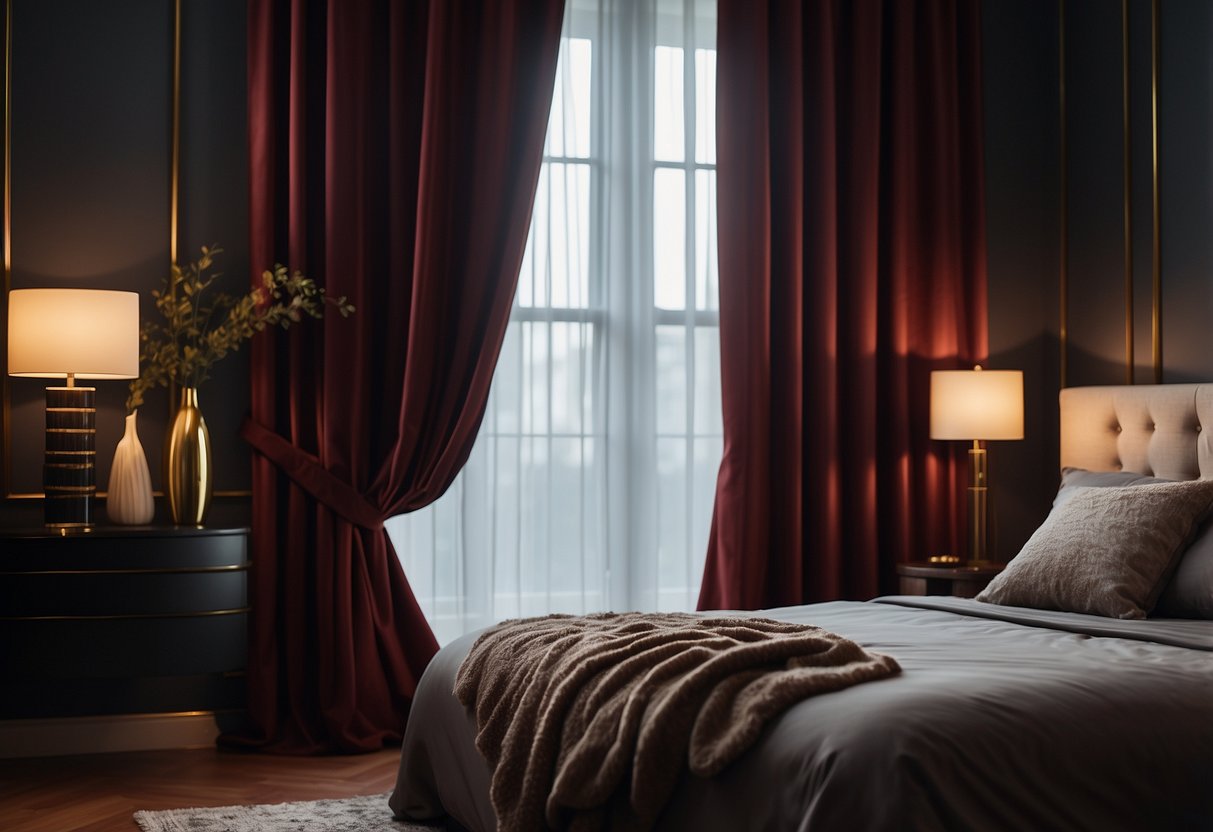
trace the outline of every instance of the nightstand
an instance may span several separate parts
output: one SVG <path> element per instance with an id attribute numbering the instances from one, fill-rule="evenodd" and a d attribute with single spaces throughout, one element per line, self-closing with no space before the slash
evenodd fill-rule
<path id="1" fill-rule="evenodd" d="M 224 710 L 242 707 L 248 619 L 248 530 L 243 528 L 141 527 L 101 526 L 86 532 L 59 534 L 44 528 L 0 530 L 0 719 Z"/>
<path id="2" fill-rule="evenodd" d="M 904 595 L 948 595 L 966 598 L 975 597 L 1006 565 L 1001 563 L 990 563 L 972 566 L 963 565 L 945 566 L 923 562 L 898 563 L 896 567 L 899 577 L 900 593 Z"/>

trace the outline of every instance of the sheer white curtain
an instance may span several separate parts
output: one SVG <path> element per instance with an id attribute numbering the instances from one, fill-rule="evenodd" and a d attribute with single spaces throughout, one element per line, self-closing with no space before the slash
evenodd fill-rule
<path id="1" fill-rule="evenodd" d="M 481 432 L 467 466 L 444 497 L 423 511 L 391 519 L 387 524 L 413 588 L 440 642 L 506 618 L 558 612 L 583 613 L 608 609 L 693 610 L 698 595 L 721 448 L 715 199 L 715 2 L 703 0 L 569 0 L 542 169 L 517 296 Z"/>

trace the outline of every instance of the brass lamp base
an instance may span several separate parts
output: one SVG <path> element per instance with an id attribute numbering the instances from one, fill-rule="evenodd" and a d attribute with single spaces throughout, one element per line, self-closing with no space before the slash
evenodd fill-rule
<path id="1" fill-rule="evenodd" d="M 969 548 L 967 564 L 977 566 L 988 565 L 987 548 L 988 537 L 987 533 L 988 489 L 987 450 L 981 446 L 980 440 L 973 440 L 973 447 L 969 450 L 971 479 L 971 484 L 968 489 L 969 503 Z"/>

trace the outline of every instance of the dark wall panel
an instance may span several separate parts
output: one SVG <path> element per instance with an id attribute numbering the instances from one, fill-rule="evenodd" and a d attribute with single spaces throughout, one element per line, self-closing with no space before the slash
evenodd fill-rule
<path id="1" fill-rule="evenodd" d="M 1165 382 L 1213 381 L 1213 5 L 1205 0 L 1165 0 L 1161 18 L 1162 42 L 1160 83 L 1160 201 L 1162 212 L 1163 348 Z"/>
<path id="2" fill-rule="evenodd" d="M 983 8 L 988 254 L 991 368 L 1024 370 L 1025 376 L 1025 440 L 992 444 L 990 454 L 993 524 L 992 556 L 1003 561 L 1013 555 L 1047 511 L 1056 479 L 1057 438 L 1056 393 L 1058 386 L 1058 193 L 1058 21 L 1055 0 L 987 0 Z"/>
<path id="3" fill-rule="evenodd" d="M 99 3 L 94 0 L 13 0 L 11 112 L 12 202 L 12 287 L 92 287 L 140 291 L 142 316 L 156 315 L 150 292 L 161 284 L 169 265 L 172 81 L 172 0 L 125 0 L 121 3 Z M 180 209 L 179 259 L 193 259 L 202 243 L 223 243 L 227 291 L 240 292 L 248 282 L 245 50 L 245 0 L 186 0 L 182 3 Z M 201 390 L 201 400 L 212 434 L 217 489 L 238 492 L 249 488 L 249 455 L 236 431 L 248 407 L 247 356 L 228 357 Z M 10 407 L 2 415 L 12 441 L 4 464 L 8 494 L 41 491 L 43 388 L 52 382 L 39 379 L 10 379 Z M 105 488 L 113 450 L 121 434 L 126 383 L 102 381 L 98 386 L 98 487 Z M 154 486 L 159 487 L 162 438 L 170 415 L 165 393 L 157 390 L 139 412 L 139 433 L 150 462 Z M 0 500 L 0 523 L 40 521 L 40 500 Z M 215 516 L 242 520 L 244 499 L 217 500 Z"/>
<path id="4" fill-rule="evenodd" d="M 1125 328 L 1123 180 L 1122 35 L 1120 4 L 1099 0 L 1071 0 L 1066 4 L 1069 168 L 1069 378 L 1069 385 L 1120 384 L 1125 382 Z"/>
<path id="5" fill-rule="evenodd" d="M 197 0 L 183 4 L 182 38 L 181 145 L 181 218 L 179 259 L 197 259 L 201 245 L 221 244 L 225 251 L 220 263 L 224 276 L 221 288 L 234 295 L 247 291 L 250 275 L 248 257 L 248 192 L 246 50 L 246 0 Z M 201 403 L 216 445 L 216 475 L 219 489 L 246 490 L 250 487 L 251 463 L 247 444 L 237 434 L 248 409 L 248 346 L 216 366 L 212 378 L 200 390 Z"/>
<path id="6" fill-rule="evenodd" d="M 1134 0 L 1129 4 L 1130 58 L 1130 101 L 1131 195 L 1133 262 L 1134 383 L 1151 383 L 1155 382 L 1152 353 L 1153 247 L 1154 240 L 1153 217 L 1151 102 L 1151 0 Z"/>
<path id="7" fill-rule="evenodd" d="M 171 62 L 171 6 L 162 0 L 135 0 L 117 5 L 75 0 L 15 1 L 12 10 L 11 161 L 12 288 L 68 287 L 146 290 L 168 263 L 169 147 L 171 75 L 163 71 Z M 53 382 L 41 379 L 11 379 L 11 490 L 22 492 L 41 491 L 43 389 Z M 125 382 L 98 381 L 98 482 L 106 482 L 113 449 L 121 435 Z M 144 297 L 141 315 L 152 311 L 150 297 Z"/>
<path id="8" fill-rule="evenodd" d="M 1058 60 L 1059 3 L 983 0 L 984 35 L 991 365 L 1026 371 L 1026 440 L 994 446 L 991 456 L 999 558 L 1011 557 L 1046 514 L 1056 485 L 1059 330 L 1060 158 Z M 1065 4 L 1066 45 L 1069 290 L 1068 385 L 1125 383 L 1124 150 L 1121 4 L 1104 0 L 1069 0 Z M 1213 381 L 1213 5 L 1204 0 L 1167 0 L 1161 4 L 1161 71 L 1158 79 L 1162 353 L 1163 382 Z M 1154 381 L 1151 335 L 1153 228 L 1151 118 L 1151 0 L 1131 0 L 1129 22 L 1131 189 L 1133 260 L 1134 377 L 1138 383 Z"/>

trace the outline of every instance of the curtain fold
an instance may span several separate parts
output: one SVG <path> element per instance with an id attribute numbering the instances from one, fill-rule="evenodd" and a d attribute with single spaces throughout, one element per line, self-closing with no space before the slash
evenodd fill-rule
<path id="1" fill-rule="evenodd" d="M 249 734 L 224 741 L 285 753 L 370 751 L 400 738 L 415 685 L 437 647 L 382 525 L 386 517 L 423 507 L 443 494 L 467 458 L 482 418 L 520 267 L 539 168 L 561 30 L 564 0 L 470 3 L 412 0 L 249 0 L 250 253 L 255 282 L 262 268 L 281 260 L 317 279 L 331 296 L 349 296 L 357 312 L 253 340 L 251 415 L 242 434 L 254 446 L 252 612 L 248 674 Z"/>
<path id="2" fill-rule="evenodd" d="M 987 335 L 979 4 L 972 0 L 719 0 L 717 81 L 722 381 L 724 449 L 699 607 L 748 609 L 844 598 L 864 599 L 892 589 L 894 563 L 963 549 L 965 449 L 929 440 L 929 370 L 970 365 L 986 357 Z"/>

